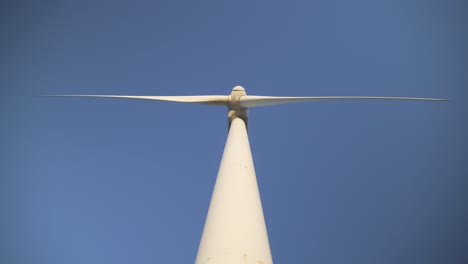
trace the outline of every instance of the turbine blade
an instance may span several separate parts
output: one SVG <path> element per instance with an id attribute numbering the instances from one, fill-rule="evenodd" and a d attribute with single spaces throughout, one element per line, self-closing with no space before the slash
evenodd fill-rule
<path id="1" fill-rule="evenodd" d="M 432 98 L 424 98 L 402 97 L 389 97 L 367 96 L 326 96 L 304 97 L 287 97 L 265 96 L 246 95 L 239 98 L 240 105 L 243 107 L 248 107 L 265 106 L 281 104 L 290 103 L 304 102 L 326 100 L 403 100 L 426 101 L 448 101 L 448 99 Z"/>
<path id="2" fill-rule="evenodd" d="M 228 96 L 220 95 L 214 95 L 192 96 L 144 96 L 122 95 L 46 95 L 43 97 L 80 97 L 103 98 L 110 98 L 133 99 L 152 100 L 161 101 L 176 102 L 187 103 L 191 103 L 211 105 L 218 106 L 227 106 L 228 102 Z"/>

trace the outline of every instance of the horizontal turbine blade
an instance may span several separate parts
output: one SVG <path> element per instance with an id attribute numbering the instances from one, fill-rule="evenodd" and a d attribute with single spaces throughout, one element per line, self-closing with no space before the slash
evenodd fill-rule
<path id="1" fill-rule="evenodd" d="M 423 98 L 401 97 L 387 97 L 365 96 L 327 96 L 305 97 L 287 97 L 265 96 L 246 95 L 240 97 L 239 100 L 241 107 L 250 107 L 265 106 L 281 104 L 290 103 L 304 102 L 326 100 L 403 100 L 426 101 L 448 101 L 448 99 L 430 98 Z"/>
<path id="2" fill-rule="evenodd" d="M 220 95 L 214 95 L 192 96 L 143 96 L 121 95 L 45 95 L 45 97 L 80 97 L 103 98 L 110 98 L 133 99 L 152 100 L 161 101 L 176 102 L 187 103 L 191 103 L 211 105 L 218 106 L 227 106 L 229 98 L 228 96 Z"/>

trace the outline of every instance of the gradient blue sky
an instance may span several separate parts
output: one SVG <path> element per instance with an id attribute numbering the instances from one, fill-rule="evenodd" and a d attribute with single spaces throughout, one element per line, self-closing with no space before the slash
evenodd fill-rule
<path id="1" fill-rule="evenodd" d="M 363 0 L 349 1 L 19 1 L 1 4 L 0 14 L 2 37 L 0 68 L 1 110 L 1 191 L 0 262 L 42 264 L 192 263 L 195 258 L 227 132 L 227 110 L 210 107 L 127 100 L 32 98 L 41 94 L 115 94 L 160 95 L 228 94 L 234 85 L 243 85 L 251 95 L 355 95 L 441 97 L 454 99 L 448 103 L 407 102 L 322 102 L 251 109 L 249 131 L 274 263 L 468 263 L 468 224 L 468 152 L 466 108 L 468 76 L 467 5 L 465 1 Z"/>

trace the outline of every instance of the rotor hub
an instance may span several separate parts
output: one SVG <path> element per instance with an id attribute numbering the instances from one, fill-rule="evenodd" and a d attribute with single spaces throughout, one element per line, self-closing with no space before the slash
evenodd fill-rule
<path id="1" fill-rule="evenodd" d="M 239 100 L 242 96 L 247 95 L 244 88 L 240 86 L 235 86 L 232 90 L 232 91 L 229 97 L 228 107 L 229 109 L 228 115 L 229 121 L 229 125 L 236 118 L 241 118 L 247 125 L 248 117 L 248 108 L 240 106 L 240 100 Z"/>

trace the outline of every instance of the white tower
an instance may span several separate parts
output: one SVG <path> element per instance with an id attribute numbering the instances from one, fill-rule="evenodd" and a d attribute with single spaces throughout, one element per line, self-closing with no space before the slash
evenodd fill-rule
<path id="1" fill-rule="evenodd" d="M 232 121 L 219 170 L 208 213 L 195 264 L 210 264 L 214 263 L 233 264 L 271 264 L 272 261 L 265 222 L 251 153 L 246 126 L 243 119 L 237 117 Z"/>

